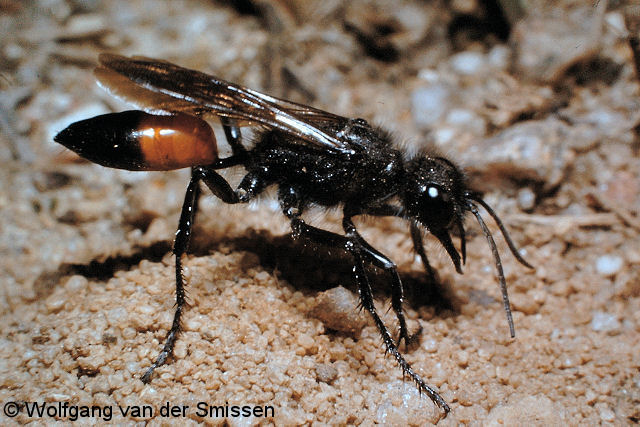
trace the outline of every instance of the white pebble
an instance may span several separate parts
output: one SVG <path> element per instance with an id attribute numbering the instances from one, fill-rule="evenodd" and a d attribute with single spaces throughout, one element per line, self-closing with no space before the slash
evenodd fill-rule
<path id="1" fill-rule="evenodd" d="M 416 124 L 423 127 L 428 127 L 433 125 L 440 120 L 448 109 L 450 101 L 450 90 L 447 86 L 439 84 L 429 86 L 416 89 L 411 96 L 413 118 Z"/>
<path id="2" fill-rule="evenodd" d="M 472 75 L 478 73 L 485 65 L 485 59 L 483 54 L 476 52 L 462 52 L 453 56 L 451 60 L 451 64 L 455 71 L 461 74 L 466 75 Z"/>
<path id="3" fill-rule="evenodd" d="M 467 124 L 472 121 L 475 117 L 472 111 L 460 108 L 456 108 L 451 110 L 447 116 L 446 120 L 449 124 L 456 125 L 463 125 Z"/>
<path id="4" fill-rule="evenodd" d="M 429 353 L 433 353 L 437 352 L 439 345 L 438 341 L 434 339 L 428 339 L 423 343 L 422 347 L 425 348 L 423 349 Z"/>
<path id="5" fill-rule="evenodd" d="M 536 195 L 530 188 L 526 187 L 521 189 L 518 193 L 518 197 L 517 198 L 519 207 L 521 210 L 528 211 L 535 207 L 535 203 Z"/>
<path id="6" fill-rule="evenodd" d="M 599 274 L 606 276 L 613 276 L 619 272 L 623 265 L 623 260 L 621 257 L 614 255 L 604 255 L 599 257 L 596 261 L 596 269 Z"/>
<path id="7" fill-rule="evenodd" d="M 138 363 L 136 362 L 127 362 L 125 365 L 126 370 L 133 374 L 137 374 L 140 369 Z"/>
<path id="8" fill-rule="evenodd" d="M 624 16 L 618 12 L 610 12 L 605 15 L 605 21 L 613 30 L 619 34 L 623 34 L 627 33 Z"/>
<path id="9" fill-rule="evenodd" d="M 510 61 L 511 50 L 507 47 L 503 45 L 497 45 L 492 48 L 488 54 L 488 61 L 490 65 L 494 68 L 502 69 L 506 69 L 509 65 Z"/>
<path id="10" fill-rule="evenodd" d="M 128 318 L 128 311 L 123 307 L 118 307 L 108 311 L 106 315 L 107 318 L 110 326 L 118 326 L 122 324 L 124 320 Z"/>
<path id="11" fill-rule="evenodd" d="M 47 309 L 49 313 L 54 313 L 62 309 L 63 308 L 66 301 L 64 297 L 60 295 L 55 294 L 47 298 L 47 299 L 45 303 Z"/>
<path id="12" fill-rule="evenodd" d="M 615 421 L 615 414 L 611 409 L 607 408 L 600 410 L 600 416 L 601 420 L 607 422 L 611 422 Z"/>
<path id="13" fill-rule="evenodd" d="M 455 136 L 456 134 L 455 130 L 448 128 L 441 128 L 436 130 L 433 134 L 434 136 L 435 144 L 439 146 L 445 146 L 449 144 Z"/>
<path id="14" fill-rule="evenodd" d="M 601 312 L 595 312 L 592 317 L 591 326 L 594 331 L 611 333 L 612 332 L 618 331 L 621 325 L 619 321 L 615 315 L 609 313 Z"/>
<path id="15" fill-rule="evenodd" d="M 88 281 L 86 277 L 79 275 L 74 275 L 69 278 L 65 284 L 65 288 L 69 291 L 76 293 L 81 291 L 88 286 Z"/>
<path id="16" fill-rule="evenodd" d="M 305 334 L 300 334 L 297 339 L 297 343 L 303 348 L 306 350 L 308 350 L 313 347 L 315 343 L 314 339 L 309 335 Z"/>

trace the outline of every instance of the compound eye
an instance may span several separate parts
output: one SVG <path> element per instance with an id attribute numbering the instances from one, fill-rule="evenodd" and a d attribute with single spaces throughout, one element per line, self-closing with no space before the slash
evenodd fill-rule
<path id="1" fill-rule="evenodd" d="M 436 228 L 445 227 L 452 221 L 454 213 L 449 193 L 439 186 L 434 184 L 429 184 L 423 187 L 423 191 L 421 213 L 426 223 Z"/>

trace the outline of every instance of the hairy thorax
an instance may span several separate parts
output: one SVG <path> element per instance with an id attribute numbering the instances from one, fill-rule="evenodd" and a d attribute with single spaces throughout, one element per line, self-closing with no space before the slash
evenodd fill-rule
<path id="1" fill-rule="evenodd" d="M 385 134 L 367 126 L 363 128 L 350 129 L 342 136 L 356 142 L 353 154 L 337 153 L 333 154 L 322 148 L 311 147 L 307 144 L 301 144 L 290 136 L 278 131 L 270 131 L 260 134 L 250 157 L 251 161 L 246 166 L 249 172 L 259 175 L 271 184 L 286 185 L 297 189 L 307 202 L 328 206 L 357 201 L 358 205 L 376 205 L 398 193 L 403 174 L 403 166 L 401 154 L 392 147 Z M 336 134 L 340 134 L 340 130 L 330 129 Z"/>

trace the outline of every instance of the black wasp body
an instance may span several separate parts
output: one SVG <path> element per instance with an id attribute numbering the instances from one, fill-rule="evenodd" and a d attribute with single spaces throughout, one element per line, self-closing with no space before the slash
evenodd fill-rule
<path id="1" fill-rule="evenodd" d="M 514 330 L 501 261 L 493 238 L 478 211 L 478 205 L 482 206 L 496 222 L 514 256 L 523 264 L 530 267 L 518 253 L 499 218 L 478 194 L 468 189 L 463 174 L 450 160 L 430 152 L 418 152 L 410 156 L 395 146 L 386 131 L 370 126 L 364 119 L 351 119 L 271 96 L 160 60 L 103 54 L 95 72 L 100 84 L 114 94 L 144 109 L 104 115 L 74 123 L 57 135 L 55 140 L 93 162 L 106 166 L 131 170 L 168 170 L 191 166 L 192 173 L 183 204 L 173 251 L 176 258 L 176 308 L 173 323 L 158 358 L 140 379 L 150 381 L 153 371 L 171 355 L 180 329 L 185 297 L 181 258 L 187 251 L 203 183 L 225 203 L 246 203 L 271 186 L 276 186 L 282 211 L 290 221 L 293 234 L 316 243 L 343 249 L 351 255 L 362 306 L 370 313 L 386 347 L 406 375 L 446 413 L 450 410 L 444 399 L 415 373 L 398 350 L 398 346 L 376 311 L 366 269 L 370 264 L 383 269 L 390 277 L 392 306 L 399 323 L 399 342 L 411 340 L 403 313 L 403 287 L 394 262 L 367 243 L 357 231 L 353 218 L 359 215 L 400 217 L 409 222 L 413 245 L 430 277 L 434 275 L 423 246 L 423 229 L 441 241 L 459 273 L 465 260 L 464 215 L 472 212 L 491 247 L 512 337 Z M 330 232 L 305 223 L 303 213 L 311 205 L 343 207 L 342 234 Z M 219 159 L 214 133 L 202 117 L 218 117 L 233 154 Z M 246 173 L 235 190 L 217 171 L 234 166 L 244 167 Z M 256 127 L 253 147 L 248 147 L 241 134 L 241 125 Z M 451 231 L 460 235 L 460 252 L 453 244 Z"/>
<path id="2" fill-rule="evenodd" d="M 392 148 L 388 135 L 371 128 L 363 119 L 346 119 L 321 129 L 341 139 L 349 140 L 353 153 L 328 153 L 324 150 L 300 145 L 290 135 L 277 131 L 269 131 L 259 134 L 256 145 L 247 156 L 247 160 L 243 163 L 248 173 L 239 187 L 255 192 L 262 190 L 259 185 L 278 184 L 280 200 L 282 204 L 292 204 L 291 208 L 301 207 L 308 202 L 325 206 L 331 206 L 341 203 L 346 205 L 366 207 L 377 204 L 398 193 L 404 174 L 404 167 L 400 152 Z"/>

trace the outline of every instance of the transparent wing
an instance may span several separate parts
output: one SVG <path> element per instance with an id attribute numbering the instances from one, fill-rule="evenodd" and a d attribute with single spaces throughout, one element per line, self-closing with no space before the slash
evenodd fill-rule
<path id="1" fill-rule="evenodd" d="M 323 131 L 317 126 L 322 123 L 345 122 L 345 118 L 334 114 L 289 101 L 270 96 L 217 78 L 198 71 L 187 69 L 165 61 L 140 57 L 129 58 L 112 54 L 101 54 L 99 58 L 100 66 L 96 68 L 95 73 L 100 85 L 116 96 L 150 112 L 183 112 L 195 115 L 205 115 L 209 114 L 232 119 L 240 125 L 261 125 L 270 128 L 280 130 L 316 146 L 343 153 L 353 152 L 347 143 Z"/>

